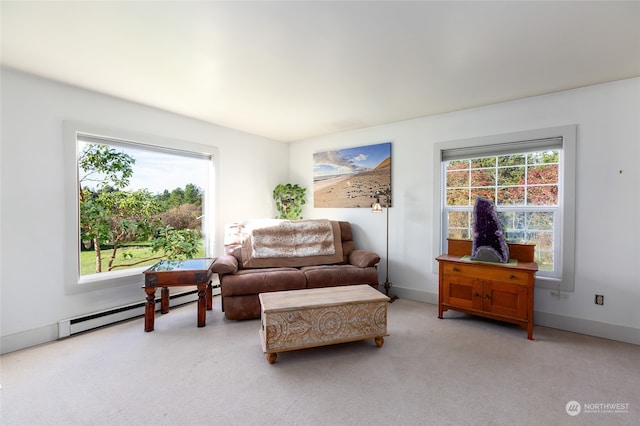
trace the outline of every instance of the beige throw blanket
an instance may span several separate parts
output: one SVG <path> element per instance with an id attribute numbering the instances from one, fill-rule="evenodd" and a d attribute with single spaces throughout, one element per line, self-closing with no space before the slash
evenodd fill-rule
<path id="1" fill-rule="evenodd" d="M 300 266 L 331 263 L 338 263 L 342 261 L 342 250 L 340 230 L 337 223 L 326 220 L 299 220 L 297 221 L 284 221 L 272 226 L 254 228 L 243 242 L 242 251 L 243 263 L 245 267 L 255 267 Z"/>

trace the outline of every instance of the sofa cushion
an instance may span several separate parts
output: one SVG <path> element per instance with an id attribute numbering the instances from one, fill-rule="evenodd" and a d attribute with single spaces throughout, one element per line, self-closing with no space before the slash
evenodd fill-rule
<path id="1" fill-rule="evenodd" d="M 304 274 L 306 278 L 307 288 L 313 288 L 360 284 L 367 284 L 375 286 L 377 289 L 378 283 L 378 270 L 372 267 L 368 268 L 361 268 L 351 265 L 319 265 L 315 266 L 302 267 L 301 270 Z"/>
<path id="2" fill-rule="evenodd" d="M 299 269 L 293 268 L 263 268 L 259 269 L 244 269 L 240 270 L 235 274 L 224 275 L 220 277 L 221 281 L 221 293 L 223 297 L 242 295 L 256 295 L 263 292 L 267 292 L 296 289 L 302 289 L 306 287 L 306 279 L 303 273 Z"/>
<path id="3" fill-rule="evenodd" d="M 341 237 L 342 241 L 351 241 L 353 240 L 352 227 L 350 222 L 348 221 L 338 221 L 339 227 L 340 225 Z"/>
<path id="4" fill-rule="evenodd" d="M 340 228 L 342 245 L 343 255 L 343 263 L 347 264 L 349 255 L 355 248 L 355 244 L 353 240 L 352 229 L 351 223 L 347 221 L 338 221 Z"/>

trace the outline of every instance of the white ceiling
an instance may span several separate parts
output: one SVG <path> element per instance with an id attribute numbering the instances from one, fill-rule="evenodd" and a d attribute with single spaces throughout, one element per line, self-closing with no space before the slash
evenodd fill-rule
<path id="1" fill-rule="evenodd" d="M 550 2 L 426 2 L 299 2 L 138 1 L 120 2 L 17 2 L 2 0 L 1 7 L 2 65 L 103 93 L 273 139 L 289 141 L 522 98 L 604 82 L 640 76 L 640 2 Z"/>

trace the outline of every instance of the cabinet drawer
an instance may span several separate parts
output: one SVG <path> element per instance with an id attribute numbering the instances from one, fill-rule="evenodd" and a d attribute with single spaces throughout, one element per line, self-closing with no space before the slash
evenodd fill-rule
<path id="1" fill-rule="evenodd" d="M 443 264 L 443 270 L 444 274 L 448 274 L 456 276 L 461 276 L 486 280 L 501 281 L 501 282 L 526 285 L 529 281 L 529 273 L 506 266 L 495 266 L 476 263 L 471 264 L 451 263 L 448 262 Z"/>

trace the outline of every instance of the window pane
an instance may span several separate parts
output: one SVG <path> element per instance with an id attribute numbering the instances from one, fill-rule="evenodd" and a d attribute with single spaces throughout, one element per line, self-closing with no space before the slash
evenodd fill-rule
<path id="1" fill-rule="evenodd" d="M 451 170 L 455 170 L 468 169 L 469 167 L 469 160 L 457 160 L 453 161 L 450 161 L 446 163 L 446 169 L 447 171 Z"/>
<path id="2" fill-rule="evenodd" d="M 496 175 L 495 168 L 491 169 L 477 169 L 471 170 L 471 186 L 478 187 L 496 186 Z"/>
<path id="3" fill-rule="evenodd" d="M 471 164 L 471 168 L 482 168 L 495 167 L 496 165 L 496 158 L 494 157 L 486 157 L 482 158 L 479 158 L 470 160 Z"/>
<path id="4" fill-rule="evenodd" d="M 503 211 L 499 211 L 498 215 L 500 222 L 507 233 L 511 232 L 514 236 L 513 240 L 508 234 L 507 239 L 514 242 L 521 241 L 524 237 L 524 233 L 520 236 L 516 237 L 515 234 L 522 231 L 526 228 L 526 212 Z"/>
<path id="5" fill-rule="evenodd" d="M 498 169 L 498 186 L 504 186 L 521 185 L 525 183 L 525 173 L 526 169 L 523 165 L 522 167 L 507 167 Z"/>
<path id="6" fill-rule="evenodd" d="M 528 205 L 547 206 L 553 206 L 558 205 L 558 185 L 550 185 L 548 186 L 529 186 L 527 192 L 527 201 Z"/>
<path id="7" fill-rule="evenodd" d="M 558 164 L 550 164 L 552 165 L 533 166 L 528 168 L 527 175 L 527 182 L 529 185 L 538 184 L 554 184 L 558 182 Z"/>
<path id="8" fill-rule="evenodd" d="M 551 250 L 553 246 L 553 236 L 551 232 L 547 231 L 528 231 L 527 233 L 528 241 L 532 243 L 536 244 L 536 248 L 539 250 Z"/>
<path id="9" fill-rule="evenodd" d="M 553 251 L 547 251 L 539 250 L 537 246 L 535 250 L 536 256 L 536 262 L 538 263 L 539 271 L 553 271 L 554 267 L 554 258 Z"/>
<path id="10" fill-rule="evenodd" d="M 448 213 L 448 222 L 450 227 L 457 228 L 470 228 L 470 213 L 466 211 L 461 212 L 457 211 L 453 211 Z"/>
<path id="11" fill-rule="evenodd" d="M 542 164 L 559 163 L 559 151 L 555 150 L 550 151 L 545 151 L 535 152 L 527 154 L 527 163 L 531 165 L 532 164 Z"/>
<path id="12" fill-rule="evenodd" d="M 458 187 L 468 187 L 469 183 L 469 171 L 468 170 L 464 171 L 450 171 L 446 173 L 447 181 L 447 187 L 451 188 Z"/>
<path id="13" fill-rule="evenodd" d="M 506 230 L 505 233 L 506 234 L 507 242 L 512 243 L 524 244 L 527 243 L 526 233 L 524 231 L 520 230 Z"/>
<path id="14" fill-rule="evenodd" d="M 528 212 L 500 211 L 498 214 L 500 221 L 504 228 L 507 235 L 507 239 L 511 242 L 516 242 L 531 241 L 535 239 L 536 243 L 543 243 L 542 235 L 549 239 L 543 240 L 547 244 L 553 244 L 552 238 L 554 227 L 554 212 Z M 540 247 L 547 250 L 551 246 Z"/>
<path id="15" fill-rule="evenodd" d="M 553 232 L 530 232 L 529 234 L 528 242 L 531 243 L 536 244 L 535 250 L 536 256 L 536 261 L 539 267 L 539 270 L 546 271 L 553 271 L 554 267 Z"/>
<path id="16" fill-rule="evenodd" d="M 448 214 L 448 224 L 449 222 L 448 238 L 462 239 L 466 239 L 470 238 L 470 232 L 471 226 L 470 217 L 471 215 L 469 211 L 450 211 Z"/>
<path id="17" fill-rule="evenodd" d="M 469 229 L 465 228 L 466 229 L 454 228 L 449 228 L 447 238 L 454 239 L 469 239 L 471 238 Z"/>
<path id="18" fill-rule="evenodd" d="M 446 194 L 446 202 L 448 206 L 470 206 L 469 193 L 469 189 L 447 189 Z"/>
<path id="19" fill-rule="evenodd" d="M 474 205 L 477 198 L 480 197 L 486 198 L 490 200 L 495 201 L 495 188 L 475 188 L 471 189 L 471 205 Z"/>
<path id="20" fill-rule="evenodd" d="M 525 206 L 525 188 L 521 186 L 519 187 L 514 187 L 498 188 L 498 197 L 497 206 Z"/>
<path id="21" fill-rule="evenodd" d="M 538 230 L 546 230 L 551 231 L 554 227 L 554 212 L 531 212 L 527 214 L 527 229 Z"/>
<path id="22" fill-rule="evenodd" d="M 524 165 L 526 162 L 526 156 L 523 154 L 518 154 L 516 155 L 512 155 L 498 156 L 498 161 L 497 159 L 498 166 L 511 166 Z"/>

